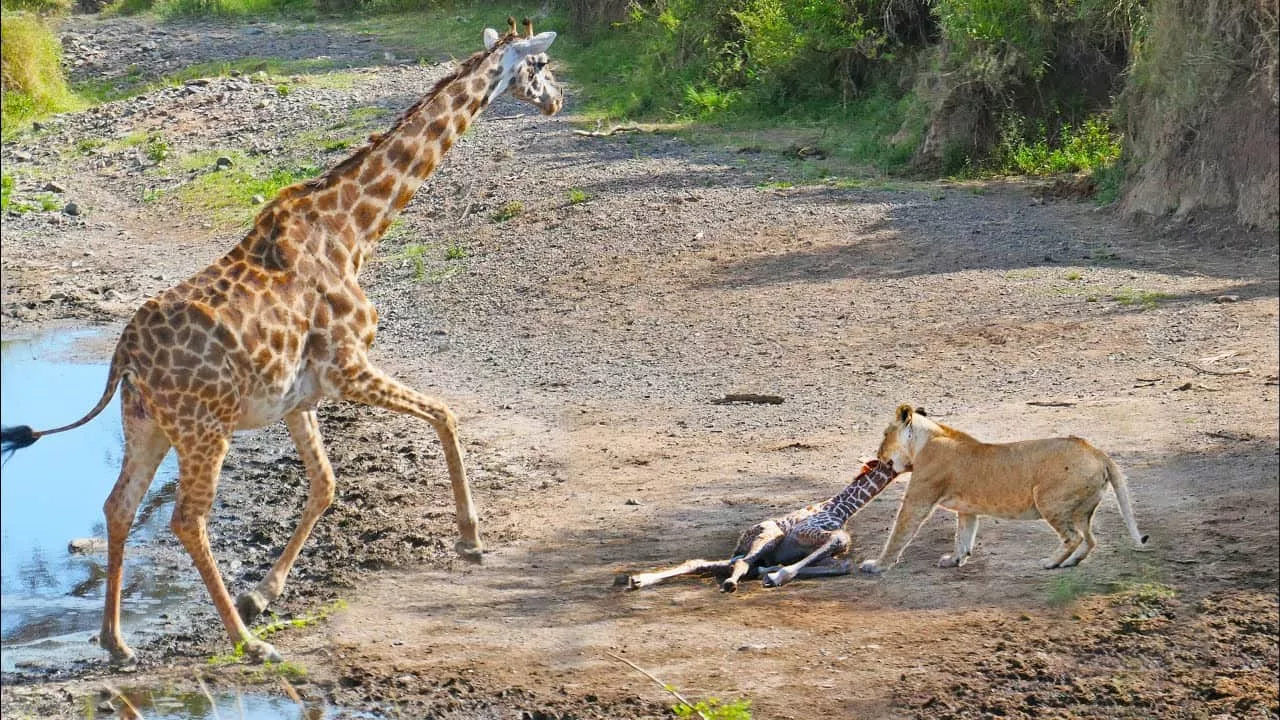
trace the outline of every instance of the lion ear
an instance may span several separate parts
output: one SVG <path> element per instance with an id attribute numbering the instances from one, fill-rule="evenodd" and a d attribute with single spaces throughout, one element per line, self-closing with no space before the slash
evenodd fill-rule
<path id="1" fill-rule="evenodd" d="M 904 424 L 909 424 L 913 415 L 913 411 L 910 405 L 900 405 L 897 411 L 897 415 L 899 423 Z"/>

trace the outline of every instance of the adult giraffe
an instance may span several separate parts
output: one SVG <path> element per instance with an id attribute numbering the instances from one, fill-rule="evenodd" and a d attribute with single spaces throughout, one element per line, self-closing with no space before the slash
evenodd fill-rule
<path id="1" fill-rule="evenodd" d="M 26 426 L 2 429 L 5 451 L 28 446 L 41 437 L 79 427 L 103 411 L 119 385 L 126 447 L 121 473 L 104 507 L 108 536 L 107 590 L 100 642 L 118 664 L 135 658 L 121 635 L 119 618 L 124 545 L 139 504 L 170 446 L 178 452 L 179 480 L 171 526 L 201 574 L 230 638 L 258 660 L 280 660 L 278 651 L 249 632 L 246 625 L 281 594 L 285 579 L 319 516 L 332 503 L 335 479 L 320 438 L 315 407 L 322 398 L 340 398 L 409 414 L 429 422 L 442 442 L 457 510 L 459 555 L 479 562 L 482 550 L 477 518 L 463 464 L 455 417 L 444 403 L 394 381 L 366 356 L 375 336 L 378 314 L 358 283 L 358 273 L 386 229 L 459 136 L 492 100 L 506 91 L 550 115 L 560 110 L 563 99 L 544 54 L 556 36 L 552 31 L 534 35 L 528 19 L 520 37 L 513 18 L 506 34 L 484 30 L 485 50 L 470 57 L 401 116 L 389 130 L 316 179 L 283 189 L 258 215 L 252 230 L 226 255 L 190 279 L 146 301 L 125 328 L 112 356 L 106 388 L 99 402 L 84 418 L 63 427 L 37 432 Z M 233 603 L 212 556 L 205 527 L 232 431 L 261 427 L 283 418 L 310 478 L 308 500 L 295 532 L 265 579 Z"/>

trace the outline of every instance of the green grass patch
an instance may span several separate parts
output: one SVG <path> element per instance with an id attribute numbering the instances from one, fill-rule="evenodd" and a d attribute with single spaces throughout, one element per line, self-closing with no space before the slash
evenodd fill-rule
<path id="1" fill-rule="evenodd" d="M 1170 295 L 1162 292 L 1131 288 L 1123 288 L 1112 295 L 1112 299 L 1122 306 L 1147 310 L 1156 308 L 1160 301 L 1168 299 Z"/>
<path id="2" fill-rule="evenodd" d="M 15 186 L 15 181 L 12 175 L 8 174 L 0 175 L 0 212 L 4 212 L 8 210 L 10 205 L 10 199 Z"/>
<path id="3" fill-rule="evenodd" d="M 672 706 L 672 712 L 679 718 L 704 718 L 708 720 L 751 720 L 752 716 L 750 712 L 751 701 L 747 699 L 742 699 L 731 701 L 724 701 L 713 697 L 703 701 L 697 701 L 692 706 L 682 702 Z"/>
<path id="4" fill-rule="evenodd" d="M 573 188 L 568 191 L 567 197 L 569 205 L 575 205 L 585 203 L 589 198 L 588 194 L 581 188 Z"/>
<path id="5" fill-rule="evenodd" d="M 76 93 L 88 103 L 98 104 L 131 97 L 166 87 L 180 86 L 188 80 L 213 77 L 229 77 L 237 73 L 252 82 L 261 82 L 279 86 L 285 77 L 300 76 L 299 84 L 314 82 L 324 83 L 323 78 L 332 74 L 353 77 L 353 74 L 335 70 L 338 66 L 337 61 L 323 58 L 291 59 L 245 57 L 227 61 L 196 63 L 158 77 L 144 75 L 139 71 L 118 77 L 77 83 L 74 88 Z M 345 78 L 335 82 L 348 82 Z"/>
<path id="6" fill-rule="evenodd" d="M 5 140 L 14 137 L 34 121 L 51 114 L 77 109 L 83 106 L 66 82 L 61 65 L 62 57 L 60 42 L 45 18 L 32 13 L 9 9 L 5 9 L 0 15 L 0 76 L 3 92 L 0 102 L 0 134 Z"/>
<path id="7" fill-rule="evenodd" d="M 1064 572 L 1049 581 L 1046 591 L 1046 600 L 1049 605 L 1056 608 L 1062 608 L 1070 605 L 1080 598 L 1087 595 L 1096 594 L 1099 589 L 1096 584 L 1078 572 Z"/>
<path id="8" fill-rule="evenodd" d="M 208 214 L 215 224 L 225 227 L 246 225 L 256 215 L 258 204 L 253 201 L 257 195 L 269 202 L 282 188 L 317 176 L 324 169 L 316 166 L 292 166 L 264 168 L 241 154 L 241 161 L 231 167 L 199 175 L 191 181 L 177 188 L 174 194 L 181 204 Z"/>
<path id="9" fill-rule="evenodd" d="M 522 202 L 517 200 L 513 200 L 506 203 L 492 214 L 491 217 L 494 221 L 500 223 L 509 221 L 522 214 L 525 208 Z"/>

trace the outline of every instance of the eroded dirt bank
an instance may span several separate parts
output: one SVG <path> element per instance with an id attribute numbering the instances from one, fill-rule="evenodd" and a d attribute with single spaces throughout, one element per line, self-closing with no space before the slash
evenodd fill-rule
<path id="1" fill-rule="evenodd" d="M 863 187 L 785 186 L 803 170 L 777 155 L 719 153 L 661 136 L 580 137 L 570 124 L 500 101 L 450 154 L 445 167 L 418 194 L 364 282 L 383 317 L 374 356 L 400 378 L 448 400 L 459 414 L 489 553 L 479 568 L 453 560 L 452 506 L 438 443 L 421 423 L 342 403 L 322 406 L 322 424 L 339 481 L 338 497 L 303 553 L 277 611 L 301 615 L 341 597 L 349 607 L 319 625 L 275 636 L 276 645 L 309 673 L 303 695 L 402 717 L 666 717 L 666 694 L 607 653 L 623 655 L 694 697 L 752 698 L 755 717 L 1270 717 L 1276 715 L 1280 519 L 1277 515 L 1277 238 L 1247 236 L 1208 223 L 1137 229 L 1086 203 L 1039 200 L 1022 185 L 869 182 Z M 367 64 L 381 56 L 376 43 L 327 40 L 327 52 L 361 66 L 342 83 L 299 77 L 287 93 L 247 77 L 169 89 L 54 122 L 2 149 L 22 193 L 58 181 L 82 213 L 30 212 L 4 218 L 2 317 L 6 334 L 71 323 L 119 327 L 143 298 L 202 267 L 236 241 L 238 229 L 184 205 L 181 188 L 212 169 L 179 159 L 251 149 L 281 165 L 330 165 L 344 155 L 307 138 L 358 116 L 376 130 L 447 70 L 440 66 Z M 972 562 L 954 571 L 933 566 L 950 547 L 951 517 L 938 513 L 891 572 L 720 595 L 709 582 L 690 580 L 630 594 L 613 587 L 613 575 L 728 552 L 741 527 L 839 490 L 901 401 L 922 405 L 942 421 L 992 441 L 1071 432 L 1091 439 L 1125 466 L 1150 552 L 1131 550 L 1110 495 L 1094 521 L 1101 545 L 1083 568 L 1047 573 L 1036 564 L 1057 542 L 1043 524 L 984 521 Z M 233 592 L 256 581 L 289 536 L 305 495 L 301 467 L 281 428 L 237 438 L 211 522 L 216 551 Z M 210 608 L 179 619 L 173 636 L 138 649 L 144 661 L 127 685 L 190 684 L 197 672 L 219 686 L 275 685 L 252 668 L 207 666 L 206 658 L 228 649 Z M 101 663 L 4 678 L 3 712 L 70 716 L 105 683 L 126 684 Z M 898 481 L 853 521 L 856 559 L 879 551 L 906 483 Z M 140 32 L 187 33 L 190 29 L 77 19 L 74 31 L 106 48 Z M 123 141 L 83 151 L 85 138 L 117 140 L 142 130 L 162 134 L 170 157 L 157 162 Z M 237 52 L 236 34 L 270 39 L 280 28 L 216 26 L 208 60 Z M 736 391 L 780 394 L 782 405 L 715 405 L 709 401 Z M 494 219 L 512 201 L 522 208 L 511 220 Z M 320 42 L 294 30 L 288 42 Z"/>

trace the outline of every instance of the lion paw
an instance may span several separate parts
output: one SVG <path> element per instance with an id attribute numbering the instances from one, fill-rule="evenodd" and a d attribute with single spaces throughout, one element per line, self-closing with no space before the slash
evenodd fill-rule
<path id="1" fill-rule="evenodd" d="M 866 560 L 859 565 L 859 571 L 865 573 L 875 575 L 879 575 L 883 572 L 884 568 L 882 568 L 877 560 Z"/>

